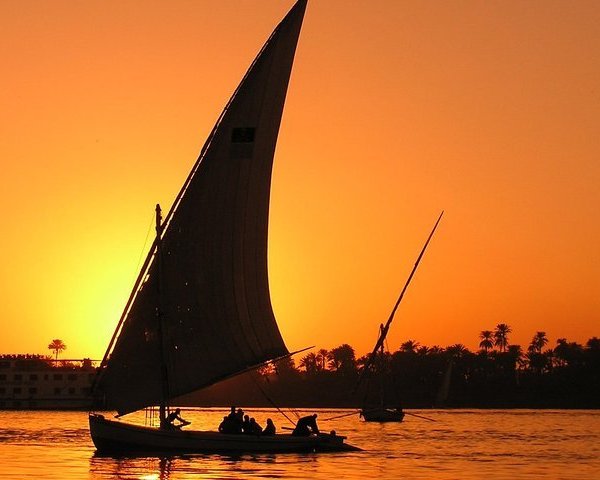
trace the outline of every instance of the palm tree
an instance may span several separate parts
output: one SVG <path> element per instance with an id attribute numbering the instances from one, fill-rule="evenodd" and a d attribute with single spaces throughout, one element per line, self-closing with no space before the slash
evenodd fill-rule
<path id="1" fill-rule="evenodd" d="M 519 368 L 523 366 L 523 351 L 521 345 L 510 345 L 507 349 L 507 354 L 513 363 L 513 367 L 515 368 L 518 366 Z"/>
<path id="2" fill-rule="evenodd" d="M 422 345 L 417 348 L 416 352 L 418 355 L 425 356 L 429 354 L 430 353 L 430 349 L 428 346 Z"/>
<path id="3" fill-rule="evenodd" d="M 548 357 L 541 353 L 539 353 L 530 345 L 528 352 L 525 356 L 527 360 L 530 370 L 540 375 L 547 367 L 548 363 Z"/>
<path id="4" fill-rule="evenodd" d="M 316 354 L 311 352 L 306 355 L 300 360 L 299 365 L 300 367 L 304 368 L 307 373 L 314 373 L 317 369 L 317 365 L 318 363 Z"/>
<path id="5" fill-rule="evenodd" d="M 417 348 L 419 347 L 419 343 L 415 341 L 411 340 L 408 340 L 400 345 L 399 351 L 406 353 L 416 353 Z"/>
<path id="6" fill-rule="evenodd" d="M 321 349 L 317 352 L 316 356 L 318 363 L 318 369 L 322 371 L 326 370 L 329 352 L 325 349 Z"/>
<path id="7" fill-rule="evenodd" d="M 568 362 L 569 352 L 569 347 L 566 338 L 560 338 L 556 341 L 557 345 L 553 351 L 553 356 L 556 366 L 561 367 L 566 366 Z"/>
<path id="8" fill-rule="evenodd" d="M 557 345 L 554 349 L 554 357 L 558 366 L 576 367 L 582 363 L 584 352 L 583 346 L 575 342 L 569 342 L 564 338 L 557 339 Z"/>
<path id="9" fill-rule="evenodd" d="M 499 347 L 501 352 L 505 352 L 508 345 L 508 334 L 512 331 L 509 325 L 502 323 L 496 326 L 494 333 L 494 345 Z"/>
<path id="10" fill-rule="evenodd" d="M 528 349 L 530 351 L 536 353 L 541 354 L 543 348 L 548 342 L 546 335 L 546 333 L 542 331 L 538 331 L 534 336 Z"/>
<path id="11" fill-rule="evenodd" d="M 459 358 L 464 356 L 468 353 L 469 353 L 467 348 L 462 344 L 458 343 L 447 347 L 446 350 L 453 358 Z"/>
<path id="12" fill-rule="evenodd" d="M 356 370 L 356 362 L 354 348 L 347 344 L 342 344 L 328 352 L 329 367 L 333 370 L 346 372 Z"/>
<path id="13" fill-rule="evenodd" d="M 299 372 L 296 370 L 294 358 L 289 357 L 285 357 L 274 362 L 274 373 L 278 375 L 282 379 L 289 378 L 294 376 Z"/>
<path id="14" fill-rule="evenodd" d="M 428 348 L 427 354 L 430 355 L 438 355 L 442 354 L 445 350 L 445 349 L 437 345 L 435 345 L 433 346 Z"/>
<path id="15" fill-rule="evenodd" d="M 586 346 L 588 350 L 591 350 L 600 351 L 600 339 L 597 337 L 592 337 L 586 342 Z"/>
<path id="16" fill-rule="evenodd" d="M 371 356 L 372 355 L 368 354 L 358 358 L 356 361 L 356 366 L 358 370 L 362 372 L 365 368 L 367 365 L 371 365 Z"/>
<path id="17" fill-rule="evenodd" d="M 488 350 L 489 350 L 493 348 L 494 342 L 493 332 L 489 330 L 485 330 L 480 332 L 479 339 L 480 337 L 481 341 L 478 346 L 485 351 L 487 354 Z"/>
<path id="18" fill-rule="evenodd" d="M 55 360 L 57 360 L 59 352 L 65 351 L 67 347 L 62 340 L 58 339 L 53 339 L 51 343 L 48 345 L 48 349 L 54 351 L 55 355 Z"/>

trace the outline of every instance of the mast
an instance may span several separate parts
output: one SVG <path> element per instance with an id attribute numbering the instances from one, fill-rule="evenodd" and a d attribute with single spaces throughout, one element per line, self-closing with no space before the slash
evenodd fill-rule
<path id="1" fill-rule="evenodd" d="M 384 378 L 387 370 L 387 366 L 385 362 L 386 361 L 385 352 L 384 342 L 382 342 L 378 351 L 379 357 L 379 365 L 380 373 L 379 377 L 380 399 L 380 404 L 379 406 L 382 410 L 385 406 L 385 382 Z M 384 327 L 383 324 L 380 324 L 380 336 L 383 335 L 383 331 Z"/>
<path id="2" fill-rule="evenodd" d="M 163 311 L 162 281 L 162 254 L 161 250 L 162 242 L 161 238 L 163 229 L 161 209 L 160 205 L 156 204 L 155 213 L 156 211 L 156 223 L 155 227 L 156 231 L 156 260 L 158 269 L 156 286 L 157 290 L 157 301 L 156 310 L 157 330 L 160 354 L 160 369 L 161 391 L 161 397 L 159 407 L 159 413 L 160 425 L 162 426 L 168 413 L 169 385 L 168 378 L 168 374 L 165 351 L 165 335 Z"/>
<path id="3" fill-rule="evenodd" d="M 404 286 L 395 304 L 385 325 L 381 327 L 380 334 L 373 351 L 372 351 L 355 388 L 356 389 L 375 360 L 378 350 L 383 347 L 384 342 L 397 309 L 412 279 L 436 229 L 445 211 L 442 211 L 437 220 L 422 249 Z"/>

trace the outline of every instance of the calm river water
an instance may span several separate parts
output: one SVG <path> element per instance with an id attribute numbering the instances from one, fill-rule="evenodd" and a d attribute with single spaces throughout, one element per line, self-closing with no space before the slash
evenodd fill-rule
<path id="1" fill-rule="evenodd" d="M 46 479 L 128 479 L 151 480 L 267 478 L 302 479 L 478 479 L 600 479 L 600 411 L 528 410 L 416 410 L 408 412 L 430 418 L 433 422 L 408 415 L 401 424 L 366 424 L 353 415 L 335 420 L 325 420 L 346 412 L 342 410 L 318 410 L 321 429 L 348 435 L 349 442 L 362 448 L 362 452 L 327 454 L 243 455 L 236 457 L 217 455 L 191 455 L 168 457 L 113 458 L 97 456 L 88 434 L 87 414 L 82 412 L 43 412 L 0 411 L 0 476 L 3 480 Z M 214 428 L 226 412 L 223 408 L 184 412 L 184 417 L 190 419 L 197 429 Z M 279 428 L 288 422 L 275 411 L 264 409 L 253 409 L 248 411 L 262 424 L 267 417 L 272 417 Z"/>

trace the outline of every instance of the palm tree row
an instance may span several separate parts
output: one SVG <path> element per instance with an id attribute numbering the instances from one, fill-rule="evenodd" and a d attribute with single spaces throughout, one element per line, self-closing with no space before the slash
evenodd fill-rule
<path id="1" fill-rule="evenodd" d="M 509 335 L 512 331 L 511 327 L 504 323 L 499 323 L 493 330 L 482 330 L 479 335 L 479 350 L 475 354 L 484 356 L 491 360 L 503 358 L 505 363 L 509 358 L 514 364 L 514 368 L 518 370 L 529 370 L 539 373 L 547 372 L 554 367 L 575 366 L 586 349 L 597 350 L 600 340 L 596 337 L 589 339 L 585 347 L 575 342 L 569 342 L 563 338 L 557 340 L 557 346 L 553 349 L 544 349 L 549 342 L 545 331 L 536 331 L 525 353 L 520 345 L 514 345 L 509 343 Z M 348 372 L 359 370 L 366 363 L 368 356 L 356 358 L 354 349 L 347 343 L 328 351 L 322 348 L 315 353 L 309 353 L 301 358 L 298 365 L 299 369 L 309 375 L 327 371 L 339 371 Z M 428 347 L 414 340 L 407 340 L 401 344 L 397 351 L 388 355 L 392 357 L 397 354 L 440 356 L 459 358 L 474 354 L 468 348 L 461 344 L 450 345 L 444 348 L 437 346 Z"/>
<path id="2" fill-rule="evenodd" d="M 499 329 L 480 332 L 479 350 L 473 352 L 460 343 L 444 347 L 423 345 L 414 340 L 406 340 L 395 352 L 386 352 L 373 363 L 368 355 L 357 358 L 354 349 L 346 343 L 330 350 L 322 349 L 306 354 L 300 359 L 297 368 L 293 358 L 287 357 L 273 365 L 261 368 L 262 390 L 279 405 L 294 407 L 359 407 L 369 393 L 380 392 L 382 382 L 358 382 L 367 363 L 386 379 L 383 385 L 386 398 L 397 398 L 407 408 L 422 408 L 435 406 L 473 408 L 600 408 L 600 338 L 592 337 L 584 345 L 560 338 L 553 348 L 548 348 L 548 340 L 545 331 L 535 332 L 527 349 L 509 342 L 510 327 L 504 323 Z M 239 387 L 232 385 L 216 386 L 207 393 L 207 405 L 237 397 L 241 403 L 270 406 L 262 400 L 250 396 L 248 383 L 240 382 Z"/>

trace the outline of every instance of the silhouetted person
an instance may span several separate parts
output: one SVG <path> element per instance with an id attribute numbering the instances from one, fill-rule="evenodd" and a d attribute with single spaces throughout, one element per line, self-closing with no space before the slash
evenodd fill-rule
<path id="1" fill-rule="evenodd" d="M 303 417 L 299 419 L 291 435 L 302 436 L 308 436 L 312 434 L 319 434 L 319 430 L 316 422 L 317 414 L 312 415 Z"/>
<path id="2" fill-rule="evenodd" d="M 250 418 L 250 431 L 249 433 L 256 435 L 260 435 L 263 431 L 262 427 L 258 424 L 254 418 Z"/>
<path id="3" fill-rule="evenodd" d="M 276 433 L 276 428 L 273 422 L 269 417 L 266 422 L 266 426 L 263 431 L 263 435 L 275 435 Z"/>
<path id="4" fill-rule="evenodd" d="M 234 406 L 232 406 L 230 410 L 230 412 L 227 417 L 231 425 L 233 425 L 237 422 L 237 418 L 236 407 Z"/>
<path id="5" fill-rule="evenodd" d="M 230 418 L 228 416 L 224 416 L 223 419 L 218 428 L 219 433 L 232 433 L 231 422 Z"/>
<path id="6" fill-rule="evenodd" d="M 244 411 L 240 408 L 238 408 L 236 414 L 235 412 L 236 428 L 236 433 L 242 433 L 243 431 L 244 415 Z"/>
<path id="7" fill-rule="evenodd" d="M 184 420 L 180 415 L 180 409 L 178 408 L 168 414 L 161 426 L 162 428 L 171 429 L 180 429 L 184 426 L 189 425 L 191 422 Z M 173 423 L 177 420 L 180 423 L 178 424 Z"/>
<path id="8" fill-rule="evenodd" d="M 251 433 L 251 426 L 250 419 L 249 415 L 244 415 L 244 419 L 242 425 L 242 429 L 243 433 L 247 434 Z"/>
<path id="9" fill-rule="evenodd" d="M 243 412 L 241 408 L 236 410 L 236 406 L 231 406 L 230 412 L 227 416 L 227 421 L 222 422 L 223 429 L 222 433 L 242 433 Z"/>
<path id="10" fill-rule="evenodd" d="M 221 433 L 232 434 L 241 433 L 241 426 L 238 420 L 238 413 L 235 406 L 232 406 L 230 412 L 227 416 L 223 417 L 223 420 L 219 426 L 217 430 Z"/>

